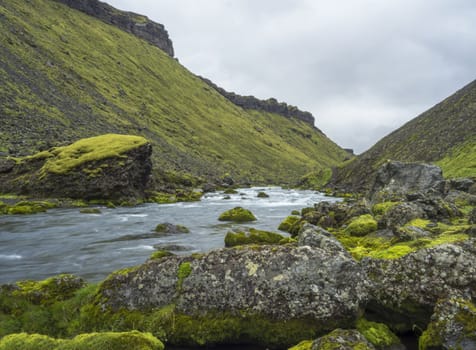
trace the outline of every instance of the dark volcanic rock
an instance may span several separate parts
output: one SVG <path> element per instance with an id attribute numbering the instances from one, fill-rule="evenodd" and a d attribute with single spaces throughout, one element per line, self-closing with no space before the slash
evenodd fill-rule
<path id="1" fill-rule="evenodd" d="M 97 0 L 55 0 L 75 9 L 97 18 L 106 23 L 114 25 L 121 29 L 138 37 L 165 51 L 169 56 L 174 57 L 174 52 L 173 45 L 166 30 L 163 25 L 150 20 L 145 16 L 129 12 L 121 11 L 107 4 Z"/>
<path id="2" fill-rule="evenodd" d="M 445 184 L 441 169 L 434 165 L 419 163 L 404 163 L 396 161 L 389 161 L 378 170 L 370 193 L 371 198 L 378 196 L 402 196 L 405 194 L 415 192 L 429 192 L 442 193 L 444 189 Z"/>

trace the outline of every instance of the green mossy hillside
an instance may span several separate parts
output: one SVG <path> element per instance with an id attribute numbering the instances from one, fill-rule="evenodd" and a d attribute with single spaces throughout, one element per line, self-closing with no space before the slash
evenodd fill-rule
<path id="1" fill-rule="evenodd" d="M 368 150 L 341 167 L 337 169 L 331 182 L 339 188 L 355 191 L 367 191 L 371 185 L 376 170 L 388 160 L 393 160 L 405 162 L 416 162 L 435 163 L 441 167 L 446 178 L 463 177 L 476 178 L 476 107 L 476 81 L 473 81 L 452 95 L 383 138 Z"/>
<path id="2" fill-rule="evenodd" d="M 243 109 L 235 105 L 158 48 L 120 29 L 54 1 L 48 0 L 10 0 L 0 5 L 0 30 L 3 34 L 0 38 L 0 113 L 3 119 L 0 125 L 0 151 L 13 156 L 23 156 L 74 142 L 79 139 L 109 133 L 143 136 L 153 145 L 153 161 L 157 180 L 163 183 L 188 181 L 189 178 L 204 182 L 219 179 L 227 173 L 236 181 L 256 183 L 293 184 L 306 173 L 317 172 L 338 164 L 349 155 L 316 128 L 300 120 L 265 112 Z M 66 164 L 51 164 L 50 171 L 64 171 Z"/>

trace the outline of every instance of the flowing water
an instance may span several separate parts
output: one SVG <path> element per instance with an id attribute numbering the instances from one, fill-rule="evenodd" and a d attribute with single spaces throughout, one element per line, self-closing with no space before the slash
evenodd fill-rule
<path id="1" fill-rule="evenodd" d="M 0 216 L 0 284 L 25 279 L 39 280 L 61 273 L 72 273 L 91 281 L 103 280 L 109 273 L 118 269 L 143 263 L 155 249 L 166 249 L 178 254 L 188 254 L 196 252 L 204 252 L 224 246 L 224 236 L 230 230 L 242 227 L 252 227 L 263 230 L 276 231 L 280 222 L 295 209 L 299 210 L 322 200 L 337 200 L 312 191 L 284 190 L 278 187 L 240 189 L 238 194 L 230 195 L 230 199 L 226 200 L 223 193 L 210 193 L 205 195 L 200 202 L 168 204 L 147 204 L 135 207 L 123 207 L 114 209 L 100 208 L 102 214 L 80 214 L 78 209 L 53 209 L 45 213 L 23 216 Z M 217 220 L 221 212 L 237 206 L 241 206 L 251 210 L 259 220 L 246 224 L 236 224 L 224 223 Z M 184 225 L 192 231 L 187 234 L 178 234 L 159 237 L 153 233 L 156 225 L 164 222 Z M 258 191 L 265 191 L 270 198 L 257 198 Z"/>

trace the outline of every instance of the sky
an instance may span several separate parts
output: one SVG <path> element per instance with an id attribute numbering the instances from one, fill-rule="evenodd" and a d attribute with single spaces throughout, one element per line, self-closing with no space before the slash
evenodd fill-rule
<path id="1" fill-rule="evenodd" d="M 218 0 L 104 0 L 116 8 L 142 14 L 157 22 L 164 24 L 174 45 L 175 55 L 184 66 L 194 73 L 206 77 L 227 90 L 264 99 L 272 97 L 312 113 L 316 120 L 316 126 L 340 146 L 353 149 L 357 153 L 363 152 L 384 136 L 433 106 L 476 78 L 476 0 Z"/>

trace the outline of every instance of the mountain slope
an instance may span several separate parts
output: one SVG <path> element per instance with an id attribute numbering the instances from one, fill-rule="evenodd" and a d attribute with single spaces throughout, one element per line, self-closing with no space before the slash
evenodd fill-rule
<path id="1" fill-rule="evenodd" d="M 276 114 L 243 109 L 233 104 L 158 48 L 120 29 L 52 0 L 1 0 L 0 5 L 0 80 L 0 152 L 12 155 L 30 154 L 56 145 L 69 143 L 78 139 L 108 133 L 131 134 L 146 137 L 153 145 L 154 168 L 162 173 L 188 174 L 208 180 L 222 177 L 227 173 L 239 181 L 278 183 L 292 183 L 307 172 L 320 170 L 340 163 L 348 154 L 311 125 L 295 118 L 285 118 Z"/>
<path id="2" fill-rule="evenodd" d="M 435 163 L 441 166 L 446 177 L 476 177 L 476 82 L 475 80 L 443 101 L 385 137 L 364 153 L 345 166 L 335 171 L 333 183 L 339 187 L 354 190 L 365 190 L 375 170 L 382 164 L 389 159 L 407 162 L 424 162 Z"/>

